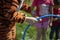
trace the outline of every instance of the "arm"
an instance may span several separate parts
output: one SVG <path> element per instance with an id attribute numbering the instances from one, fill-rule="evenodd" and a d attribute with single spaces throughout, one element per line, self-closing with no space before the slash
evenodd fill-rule
<path id="1" fill-rule="evenodd" d="M 49 26 L 52 26 L 53 17 L 49 17 Z M 49 13 L 52 14 L 53 14 L 53 6 L 49 6 Z"/>
<path id="2" fill-rule="evenodd" d="M 35 19 L 37 18 L 31 17 L 26 17 L 26 22 L 27 22 L 31 25 L 33 25 L 37 22 L 39 21 Z"/>
<path id="3" fill-rule="evenodd" d="M 15 19 L 16 22 L 18 22 L 18 23 L 23 23 L 25 21 L 31 24 L 31 25 L 37 22 L 36 18 L 33 17 L 26 17 L 26 16 L 25 17 L 23 13 L 20 13 L 18 12 L 18 15 L 17 15 L 17 12 L 15 12 L 14 16 L 16 16 Z M 16 15 L 17 15 L 17 16 Z"/>

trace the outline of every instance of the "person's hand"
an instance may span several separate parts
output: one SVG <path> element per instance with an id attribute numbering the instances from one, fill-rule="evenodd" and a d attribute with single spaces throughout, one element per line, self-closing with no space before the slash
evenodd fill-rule
<path id="1" fill-rule="evenodd" d="M 31 17 L 26 17 L 26 22 L 27 22 L 31 25 L 35 24 L 35 23 L 39 21 L 35 19 L 37 18 Z"/>
<path id="2" fill-rule="evenodd" d="M 42 19 L 37 20 L 40 21 L 42 21 Z M 40 17 L 35 17 L 38 18 Z"/>
<path id="3" fill-rule="evenodd" d="M 53 21 L 57 21 L 58 19 L 59 18 L 54 18 Z"/>
<path id="4" fill-rule="evenodd" d="M 49 27 L 52 27 L 52 23 L 53 22 L 49 23 Z"/>

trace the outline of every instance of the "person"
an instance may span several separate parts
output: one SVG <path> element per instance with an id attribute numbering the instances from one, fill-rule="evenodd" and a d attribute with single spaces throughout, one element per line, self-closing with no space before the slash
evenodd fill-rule
<path id="1" fill-rule="evenodd" d="M 52 24 L 51 28 L 50 35 L 49 39 L 52 40 L 53 40 L 53 39 L 54 31 L 56 35 L 55 34 L 55 39 L 54 40 L 60 40 L 59 38 L 59 34 L 60 30 L 59 32 L 60 28 L 60 18 L 53 17 Z M 57 3 L 57 5 L 56 3 L 53 9 L 55 10 L 53 10 L 53 14 L 58 15 L 60 15 L 60 4 Z M 58 0 L 54 1 L 57 2 L 57 1 Z"/>
<path id="2" fill-rule="evenodd" d="M 36 18 L 40 16 L 44 16 L 43 15 L 49 14 L 49 7 L 54 5 L 53 0 L 33 0 L 32 7 L 31 5 L 32 9 L 33 14 L 32 12 L 31 14 Z M 46 18 L 44 18 L 39 21 L 41 22 L 35 23 L 35 25 L 37 29 L 37 35 L 36 40 L 42 40 L 46 40 L 46 33 L 49 22 L 48 23 L 49 19 L 48 17 Z M 33 11 L 34 8 L 36 8 L 36 13 L 34 12 Z M 50 11 L 51 11 L 51 10 L 50 9 Z M 42 39 L 41 38 L 42 36 Z"/>
<path id="3" fill-rule="evenodd" d="M 24 14 L 17 11 L 16 10 L 19 5 L 20 3 L 21 5 L 21 0 L 0 0 L 0 40 L 16 40 L 16 23 L 23 23 L 25 21 L 30 23 L 31 25 L 32 21 L 34 23 L 33 21 L 35 20 L 36 22 L 36 18 L 32 17 L 26 17 Z"/>

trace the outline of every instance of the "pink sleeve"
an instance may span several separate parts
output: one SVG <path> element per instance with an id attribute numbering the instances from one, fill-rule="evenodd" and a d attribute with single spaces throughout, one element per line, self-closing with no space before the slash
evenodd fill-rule
<path id="1" fill-rule="evenodd" d="M 60 15 L 60 8 L 58 8 L 58 12 Z"/>
<path id="2" fill-rule="evenodd" d="M 32 4 L 33 7 L 37 5 L 37 0 L 34 0 Z"/>
<path id="3" fill-rule="evenodd" d="M 54 0 L 51 0 L 51 5 L 54 5 Z"/>

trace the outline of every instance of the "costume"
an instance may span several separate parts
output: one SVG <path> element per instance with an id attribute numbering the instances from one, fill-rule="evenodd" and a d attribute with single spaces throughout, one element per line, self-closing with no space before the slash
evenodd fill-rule
<path id="1" fill-rule="evenodd" d="M 21 2 L 20 0 L 0 0 L 0 40 L 16 40 L 16 27 L 15 26 L 17 22 L 22 23 L 24 22 L 25 18 L 25 16 L 24 15 L 17 12 L 16 11 L 17 6 L 18 7 Z"/>

